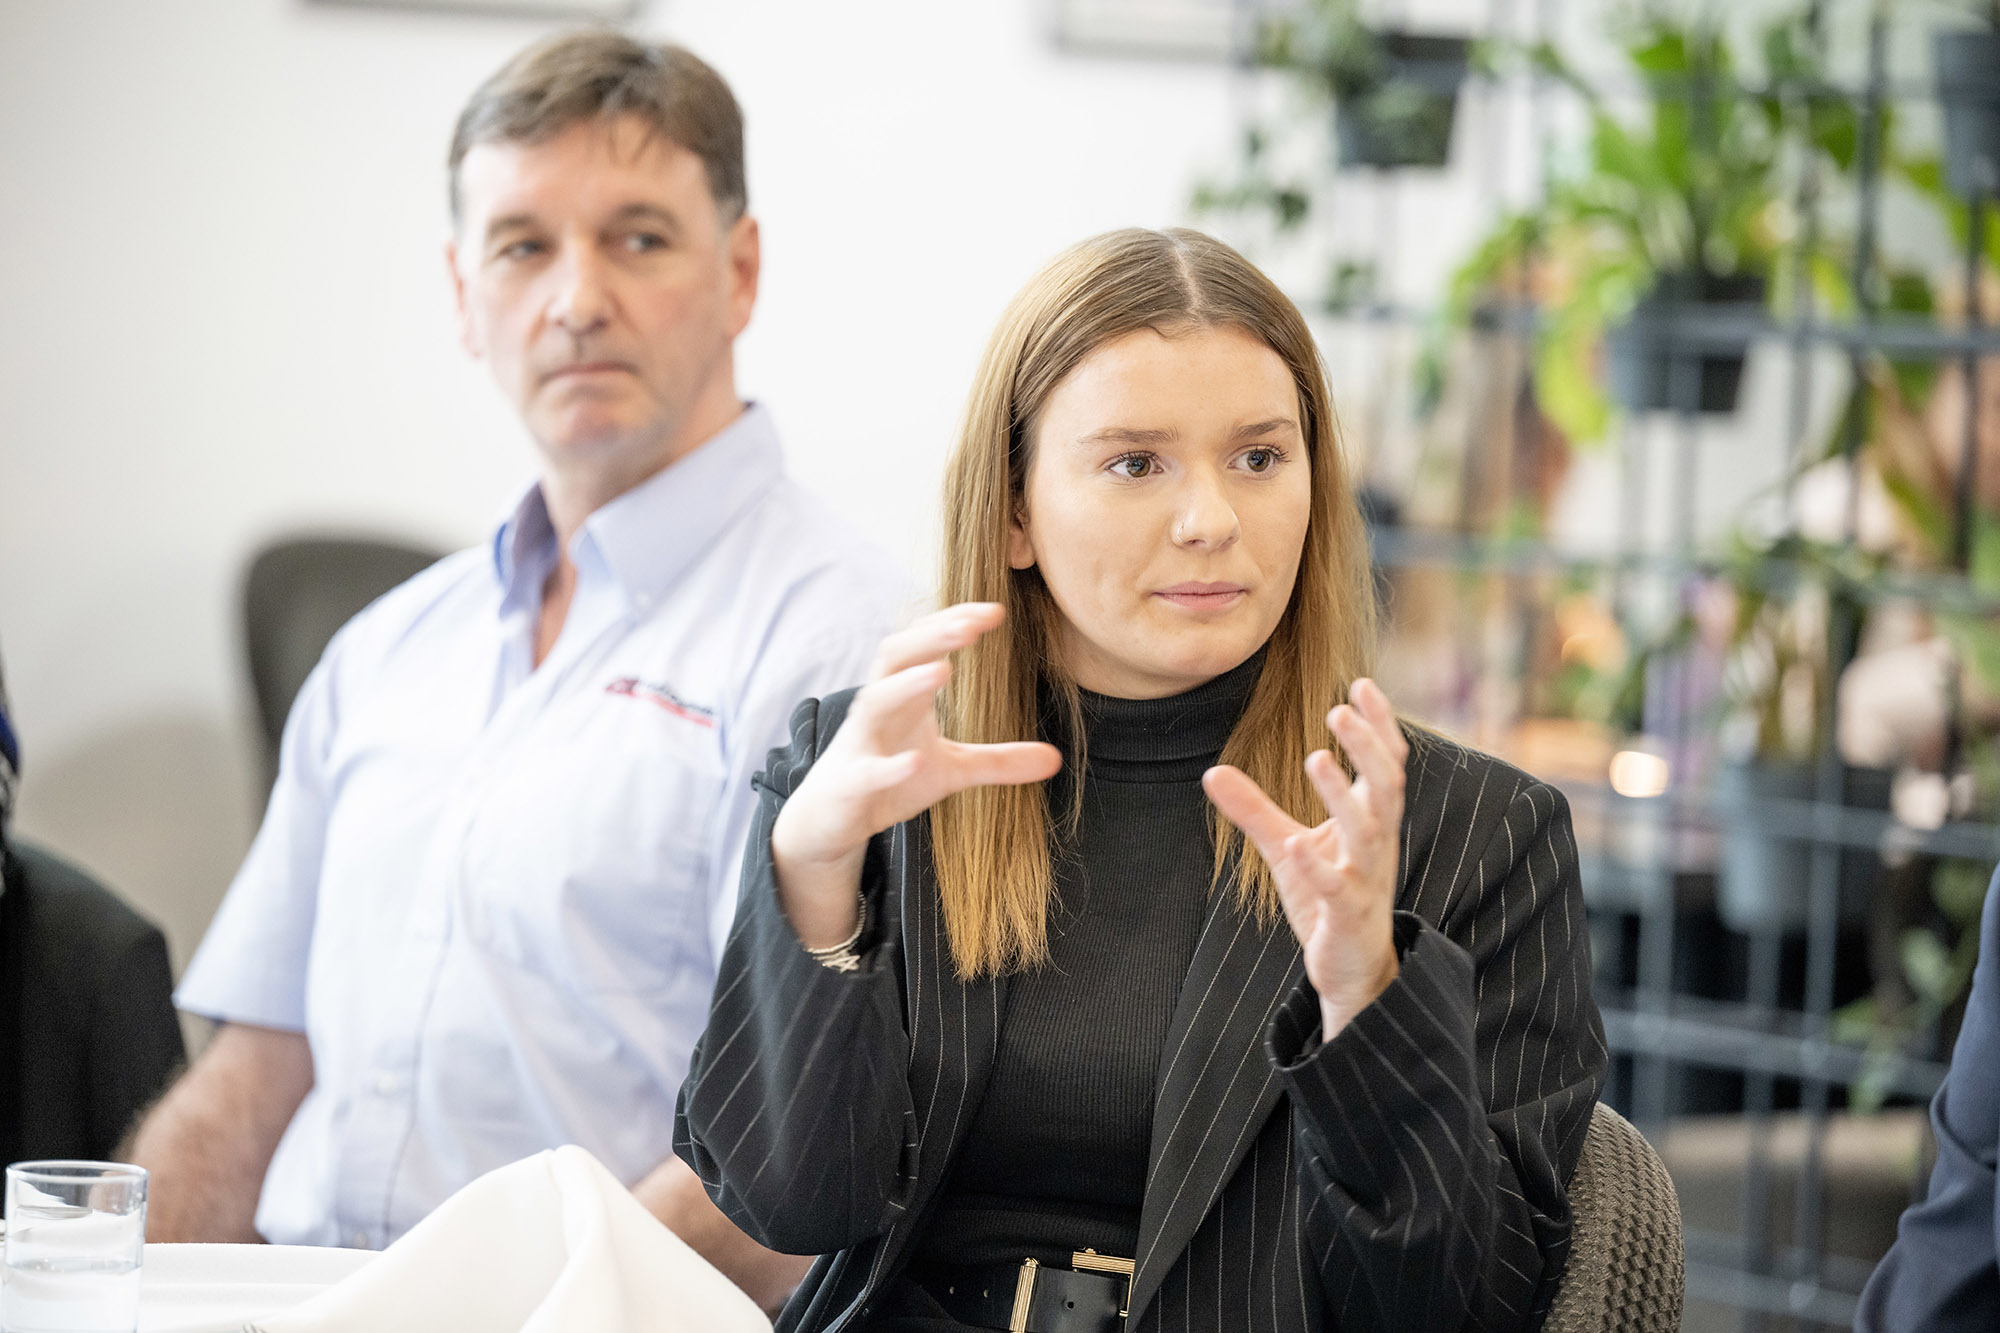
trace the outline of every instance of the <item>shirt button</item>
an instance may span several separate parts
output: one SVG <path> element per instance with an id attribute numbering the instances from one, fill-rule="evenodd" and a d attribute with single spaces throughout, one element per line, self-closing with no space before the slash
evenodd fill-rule
<path id="1" fill-rule="evenodd" d="M 367 1249 L 371 1248 L 371 1239 L 369 1233 L 363 1230 L 355 1230 L 349 1238 L 350 1248 Z"/>
<path id="2" fill-rule="evenodd" d="M 378 1095 L 386 1097 L 395 1095 L 401 1089 L 401 1080 L 396 1074 L 388 1072 L 377 1073 L 373 1083 L 373 1089 Z"/>

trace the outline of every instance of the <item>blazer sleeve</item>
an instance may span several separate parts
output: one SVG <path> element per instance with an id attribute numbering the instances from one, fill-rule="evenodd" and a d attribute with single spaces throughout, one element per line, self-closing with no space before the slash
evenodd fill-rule
<path id="1" fill-rule="evenodd" d="M 1289 1090 L 1300 1157 L 1301 1222 L 1338 1327 L 1385 1330 L 1514 1329 L 1533 1327 L 1546 1310 L 1569 1245 L 1568 1181 L 1578 1160 L 1608 1058 L 1591 990 L 1589 945 L 1567 805 L 1553 789 L 1531 780 L 1514 794 L 1462 891 L 1471 905 L 1440 928 L 1409 911 L 1395 915 L 1400 974 L 1387 991 L 1329 1042 L 1320 1042 L 1318 998 L 1303 982 L 1273 1016 L 1269 1052 Z"/>
<path id="2" fill-rule="evenodd" d="M 708 1027 L 694 1049 L 677 1108 L 675 1151 L 699 1174 L 717 1207 L 761 1245 L 787 1253 L 818 1254 L 844 1249 L 890 1229 L 914 1182 L 908 1059 L 900 980 L 899 908 L 884 869 L 888 835 L 871 844 L 863 876 L 868 922 L 859 969 L 834 972 L 809 956 L 779 904 L 769 841 L 777 815 L 843 717 L 851 692 L 801 704 L 791 719 L 791 742 L 772 754 L 752 784 L 757 802 L 743 865 L 739 906 L 722 956 Z"/>
<path id="3" fill-rule="evenodd" d="M 1984 905 L 1979 955 L 1971 993 L 1946 1080 L 1933 1101 L 1931 1117 L 1938 1153 L 1927 1198 L 1902 1214 L 1896 1240 L 1865 1286 L 1856 1321 L 1857 1333 L 1912 1329 L 1951 1332 L 2000 1328 L 2000 1268 L 1996 1268 L 1996 1156 L 2000 1156 L 2000 875 L 1996 875 Z"/>

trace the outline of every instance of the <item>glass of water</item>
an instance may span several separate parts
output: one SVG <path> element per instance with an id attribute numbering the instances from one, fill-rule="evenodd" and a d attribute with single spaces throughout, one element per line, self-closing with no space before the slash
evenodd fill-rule
<path id="1" fill-rule="evenodd" d="M 30 1161 L 6 1167 L 4 1285 L 0 1287 L 0 1326 L 7 1333 L 133 1333 L 137 1322 L 148 1174 L 143 1168 L 122 1164 L 79 1161 Z"/>

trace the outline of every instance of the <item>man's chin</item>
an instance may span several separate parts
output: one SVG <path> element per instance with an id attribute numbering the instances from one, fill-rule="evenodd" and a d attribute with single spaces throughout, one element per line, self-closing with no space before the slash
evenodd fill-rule
<path id="1" fill-rule="evenodd" d="M 635 421 L 621 415 L 586 412 L 560 414 L 550 419 L 531 423 L 532 431 L 544 454 L 555 460 L 583 460 L 623 451 L 630 443 L 651 433 L 649 422 Z"/>

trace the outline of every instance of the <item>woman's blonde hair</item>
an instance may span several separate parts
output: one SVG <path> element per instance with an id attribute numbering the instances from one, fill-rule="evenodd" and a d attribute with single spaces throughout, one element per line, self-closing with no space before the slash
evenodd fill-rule
<path id="1" fill-rule="evenodd" d="M 1059 660 L 1061 615 L 1037 569 L 1013 570 L 1007 556 L 1010 523 L 1022 509 L 1038 417 L 1053 391 L 1095 348 L 1147 328 L 1168 337 L 1222 325 L 1247 331 L 1279 356 L 1294 378 L 1312 483 L 1310 511 L 1297 580 L 1250 700 L 1222 752 L 1300 823 L 1318 824 L 1326 814 L 1303 767 L 1309 752 L 1331 744 L 1325 716 L 1367 669 L 1373 640 L 1373 602 L 1364 529 L 1343 461 L 1323 360 L 1299 310 L 1267 277 L 1232 248 L 1198 231 L 1129 229 L 1090 238 L 1055 257 L 1010 303 L 983 356 L 946 474 L 941 602 L 1000 602 L 1009 613 L 1005 626 L 958 654 L 952 679 L 941 695 L 941 727 L 954 740 L 987 743 L 1032 738 L 1038 731 L 1038 689 L 1045 681 L 1075 724 L 1080 721 L 1077 690 Z M 1054 817 L 1044 785 L 977 787 L 949 797 L 932 810 L 933 856 L 956 971 L 965 979 L 1033 967 L 1047 960 Z M 1279 910 L 1272 873 L 1245 837 L 1211 808 L 1217 885 L 1233 864 L 1240 900 L 1268 922 Z"/>

